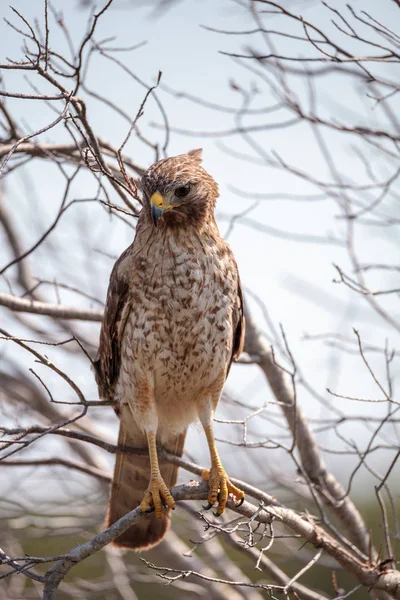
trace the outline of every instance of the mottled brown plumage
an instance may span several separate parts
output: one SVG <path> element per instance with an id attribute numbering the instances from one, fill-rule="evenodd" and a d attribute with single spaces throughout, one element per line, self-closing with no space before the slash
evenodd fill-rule
<path id="1" fill-rule="evenodd" d="M 140 504 L 142 511 L 155 507 L 155 512 L 146 516 L 116 540 L 118 544 L 137 549 L 149 547 L 161 540 L 169 525 L 169 509 L 162 511 L 162 501 L 173 509 L 174 502 L 167 489 L 176 483 L 177 468 L 167 464 L 158 465 L 155 447 L 156 441 L 181 456 L 187 427 L 198 417 L 204 426 L 210 448 L 212 468 L 203 475 L 210 483 L 209 503 L 219 501 L 218 512 L 224 511 L 227 494 L 231 491 L 239 500 L 244 494 L 230 484 L 218 457 L 212 432 L 213 415 L 232 361 L 238 357 L 242 349 L 244 334 L 243 304 L 237 267 L 230 248 L 219 235 L 214 216 L 218 188 L 214 180 L 201 166 L 201 151 L 197 150 L 173 158 L 161 160 L 150 167 L 142 177 L 143 205 L 133 243 L 118 259 L 111 274 L 96 366 L 96 377 L 101 397 L 115 402 L 121 418 L 119 445 L 149 448 L 149 456 L 118 454 L 116 462 L 108 520 L 110 524 Z"/>

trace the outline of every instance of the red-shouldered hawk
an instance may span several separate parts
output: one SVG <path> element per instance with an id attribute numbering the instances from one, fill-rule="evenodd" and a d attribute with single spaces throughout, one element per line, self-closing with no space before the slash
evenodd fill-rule
<path id="1" fill-rule="evenodd" d="M 143 205 L 133 242 L 117 261 L 111 274 L 96 366 L 96 377 L 101 398 L 115 401 L 120 418 L 119 445 L 148 449 L 146 455 L 117 454 L 108 517 L 109 525 L 137 506 L 146 512 L 154 508 L 116 540 L 116 544 L 136 549 L 150 548 L 161 540 L 169 526 L 169 513 L 175 503 L 168 489 L 176 483 L 177 466 L 158 462 L 157 442 L 178 456 L 182 454 L 187 427 L 198 418 L 204 427 L 211 455 L 211 468 L 203 473 L 203 479 L 209 481 L 209 505 L 218 504 L 217 513 L 223 513 L 229 492 L 239 501 L 245 494 L 229 481 L 220 461 L 213 436 L 213 416 L 232 361 L 238 358 L 243 346 L 244 332 L 243 302 L 237 266 L 229 246 L 220 236 L 214 216 L 218 187 L 214 180 L 201 166 L 201 150 L 162 160 L 151 166 L 142 176 Z"/>

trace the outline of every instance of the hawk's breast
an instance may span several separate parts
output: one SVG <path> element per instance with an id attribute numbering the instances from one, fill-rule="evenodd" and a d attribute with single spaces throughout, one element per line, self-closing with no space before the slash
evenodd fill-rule
<path id="1" fill-rule="evenodd" d="M 161 410 L 180 411 L 186 406 L 188 419 L 195 406 L 196 398 L 217 379 L 228 366 L 232 350 L 232 311 L 236 301 L 237 273 L 231 268 L 229 250 L 226 246 L 218 247 L 208 240 L 206 244 L 192 243 L 183 248 L 169 243 L 154 262 L 148 257 L 139 274 L 132 293 L 131 305 L 132 309 L 125 328 L 121 356 L 120 392 L 134 394 L 139 379 L 144 378 L 153 389 L 157 404 Z"/>

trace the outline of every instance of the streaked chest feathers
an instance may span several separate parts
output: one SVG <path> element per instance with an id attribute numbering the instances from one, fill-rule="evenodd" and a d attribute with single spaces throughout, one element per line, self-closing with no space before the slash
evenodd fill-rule
<path id="1" fill-rule="evenodd" d="M 182 246 L 171 235 L 161 246 L 161 254 L 156 254 L 155 246 L 149 245 L 146 257 L 136 255 L 134 260 L 135 274 L 131 290 L 131 311 L 124 333 L 124 354 L 133 369 L 147 372 L 154 381 L 155 390 L 163 394 L 167 387 L 177 393 L 184 388 L 210 384 L 228 361 L 232 348 L 232 311 L 237 288 L 236 273 L 229 268 L 229 246 L 217 248 L 212 238 L 195 236 Z"/>

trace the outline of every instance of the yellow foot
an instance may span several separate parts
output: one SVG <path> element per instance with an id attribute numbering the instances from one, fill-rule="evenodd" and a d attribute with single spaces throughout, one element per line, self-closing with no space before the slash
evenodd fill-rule
<path id="1" fill-rule="evenodd" d="M 210 470 L 207 469 L 202 472 L 202 481 L 209 481 L 209 488 L 208 501 L 210 505 L 208 509 L 218 501 L 218 506 L 216 514 L 214 515 L 219 516 L 224 512 L 229 494 L 232 494 L 235 500 L 242 503 L 245 495 L 244 492 L 231 483 L 225 471 L 222 466 L 212 466 Z"/>
<path id="2" fill-rule="evenodd" d="M 140 510 L 143 512 L 148 512 L 154 508 L 156 516 L 160 521 L 163 517 L 163 502 L 171 509 L 175 509 L 175 503 L 173 498 L 161 475 L 157 476 L 150 480 L 149 486 L 140 505 Z"/>

